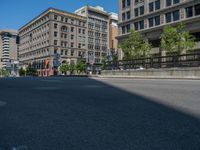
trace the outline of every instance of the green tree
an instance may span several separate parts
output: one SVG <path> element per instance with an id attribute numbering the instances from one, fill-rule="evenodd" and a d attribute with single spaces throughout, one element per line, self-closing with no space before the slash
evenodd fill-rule
<path id="1" fill-rule="evenodd" d="M 106 69 L 107 65 L 108 60 L 109 61 L 106 55 L 107 54 L 102 54 L 102 63 L 101 67 L 103 70 Z"/>
<path id="2" fill-rule="evenodd" d="M 3 76 L 1 67 L 0 69 L 0 77 L 2 77 Z"/>
<path id="3" fill-rule="evenodd" d="M 73 75 L 76 69 L 76 68 L 75 64 L 70 64 L 69 67 L 70 75 Z"/>
<path id="4" fill-rule="evenodd" d="M 142 39 L 140 32 L 137 32 L 133 30 L 131 30 L 131 32 L 128 38 L 125 40 L 120 44 L 119 43 L 119 48 L 121 48 L 125 55 L 125 59 L 133 59 L 137 58 L 146 57 L 149 53 L 151 49 L 151 45 L 146 41 Z"/>
<path id="5" fill-rule="evenodd" d="M 26 75 L 32 76 L 36 76 L 37 74 L 36 68 L 35 70 L 31 65 L 27 65 L 29 66 L 26 68 Z"/>
<path id="6" fill-rule="evenodd" d="M 114 62 L 118 60 L 118 53 L 115 49 L 111 49 L 110 52 L 112 57 L 112 61 L 114 61 Z"/>
<path id="7" fill-rule="evenodd" d="M 21 76 L 25 76 L 26 74 L 26 70 L 22 68 L 20 68 L 19 71 L 19 75 Z"/>
<path id="8" fill-rule="evenodd" d="M 84 72 L 86 72 L 86 65 L 85 61 L 79 60 L 78 59 L 76 66 L 77 73 L 80 74 Z"/>
<path id="9" fill-rule="evenodd" d="M 10 75 L 10 72 L 7 70 L 3 68 L 0 68 L 0 77 L 5 77 Z"/>
<path id="10" fill-rule="evenodd" d="M 69 63 L 66 62 L 62 63 L 62 64 L 59 68 L 60 71 L 66 75 L 68 74 L 66 73 L 70 70 L 70 66 Z"/>
<path id="11" fill-rule="evenodd" d="M 187 31 L 185 31 L 185 28 L 183 24 L 181 22 L 176 28 L 171 26 L 167 26 L 165 27 L 161 36 L 161 49 L 172 55 L 181 54 L 186 50 L 192 49 L 195 45 L 195 38 Z"/>

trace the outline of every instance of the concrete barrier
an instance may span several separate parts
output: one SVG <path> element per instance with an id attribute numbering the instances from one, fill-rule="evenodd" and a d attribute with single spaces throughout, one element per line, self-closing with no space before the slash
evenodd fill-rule
<path id="1" fill-rule="evenodd" d="M 200 67 L 197 67 L 193 68 L 179 68 L 161 69 L 156 69 L 138 70 L 106 70 L 102 71 L 100 77 L 116 77 L 133 78 L 162 78 L 171 79 L 169 78 L 178 79 L 200 79 Z"/>

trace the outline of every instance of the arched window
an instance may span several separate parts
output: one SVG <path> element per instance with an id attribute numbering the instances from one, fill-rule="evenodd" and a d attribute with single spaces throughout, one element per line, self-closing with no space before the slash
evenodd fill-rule
<path id="1" fill-rule="evenodd" d="M 68 31 L 68 27 L 66 26 L 62 26 L 61 29 L 62 32 L 67 32 Z"/>

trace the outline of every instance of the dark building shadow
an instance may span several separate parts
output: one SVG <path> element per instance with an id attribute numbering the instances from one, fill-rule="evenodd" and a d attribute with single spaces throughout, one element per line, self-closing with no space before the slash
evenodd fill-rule
<path id="1" fill-rule="evenodd" d="M 191 115 L 178 111 L 174 109 L 152 101 L 152 100 L 133 93 L 128 92 L 95 80 L 88 78 L 67 78 L 57 77 L 55 78 L 28 78 L 6 79 L 0 79 L 0 101 L 5 101 L 7 105 L 0 107 L 0 150 L 9 150 L 14 147 L 18 149 L 37 150 L 200 150 L 200 120 Z"/>

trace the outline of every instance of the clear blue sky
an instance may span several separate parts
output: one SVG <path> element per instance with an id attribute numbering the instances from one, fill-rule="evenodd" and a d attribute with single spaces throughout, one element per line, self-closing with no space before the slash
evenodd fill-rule
<path id="1" fill-rule="evenodd" d="M 103 7 L 107 11 L 117 12 L 118 10 L 118 0 L 0 0 L 0 29 L 18 29 L 32 19 L 48 8 L 51 7 L 72 12 L 77 9 L 85 5 L 89 5 L 94 6 L 99 5 Z"/>

